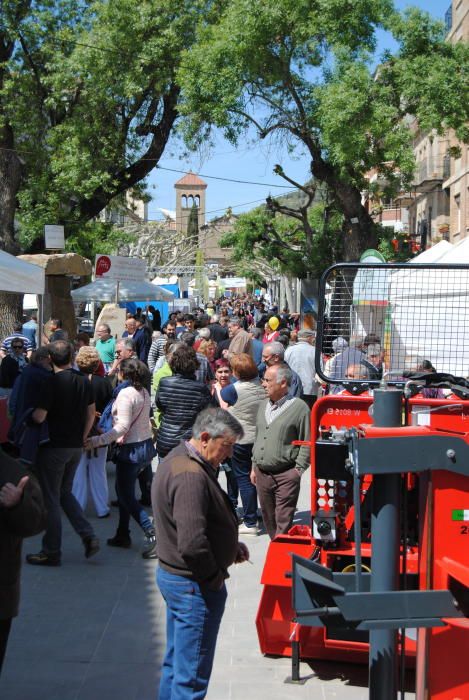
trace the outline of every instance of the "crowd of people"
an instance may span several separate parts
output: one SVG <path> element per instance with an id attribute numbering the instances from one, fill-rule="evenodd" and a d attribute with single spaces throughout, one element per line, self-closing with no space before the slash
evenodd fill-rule
<path id="1" fill-rule="evenodd" d="M 142 557 L 159 560 L 157 582 L 167 606 L 167 644 L 159 698 L 204 698 L 226 597 L 225 581 L 230 564 L 249 560 L 249 552 L 238 536 L 256 537 L 264 530 L 271 539 L 292 528 L 302 477 L 309 465 L 309 447 L 310 427 L 310 410 L 321 393 L 347 390 L 347 386 L 330 387 L 315 374 L 315 330 L 300 326 L 299 316 L 247 297 L 210 303 L 192 313 L 173 312 L 163 325 L 156 308 L 128 315 L 120 333 L 114 334 L 106 323 L 98 322 L 93 343 L 87 333 L 79 333 L 72 344 L 58 319 L 51 319 L 47 337 L 34 319 L 15 324 L 1 345 L 0 393 L 8 398 L 10 418 L 10 452 L 31 470 L 22 474 L 20 464 L 3 453 L 0 486 L 0 524 L 14 544 L 15 585 L 11 587 L 11 605 L 0 607 L 0 661 L 5 649 L 12 617 L 17 614 L 20 539 L 44 529 L 41 550 L 26 556 L 27 563 L 38 566 L 62 565 L 62 510 L 81 540 L 85 558 L 97 555 L 101 545 L 85 512 L 89 494 L 98 518 L 109 518 L 112 506 L 119 508 L 117 530 L 106 539 L 109 547 L 132 548 L 131 522 L 143 536 Z M 330 355 L 322 357 L 324 376 L 352 381 L 381 378 L 383 356 L 380 338 L 371 334 L 365 337 L 333 338 Z M 26 512 L 32 512 L 30 527 L 19 528 L 14 513 L 20 500 Z M 115 463 L 115 500 L 108 491 L 108 462 Z M 135 496 L 137 481 L 142 494 Z"/>

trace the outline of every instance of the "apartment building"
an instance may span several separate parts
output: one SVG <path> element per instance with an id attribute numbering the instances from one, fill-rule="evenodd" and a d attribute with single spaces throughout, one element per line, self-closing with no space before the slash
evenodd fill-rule
<path id="1" fill-rule="evenodd" d="M 409 118 L 409 127 L 413 135 L 413 147 L 416 163 L 413 181 L 409 192 L 401 193 L 393 201 L 373 200 L 369 202 L 369 208 L 376 221 L 385 226 L 393 226 L 396 233 L 403 231 L 409 234 L 415 243 L 424 249 L 443 239 L 454 243 L 469 235 L 469 146 L 458 141 L 454 133 L 450 131 L 443 135 L 421 131 L 417 120 Z M 453 0 L 445 15 L 445 20 L 448 42 L 469 41 L 469 0 Z M 376 173 L 370 172 L 368 178 L 372 183 L 376 178 Z"/>
<path id="2" fill-rule="evenodd" d="M 409 199 L 408 208 L 409 234 L 416 237 L 423 249 L 443 238 L 449 240 L 450 236 L 450 211 L 449 192 L 442 186 L 450 172 L 450 159 L 448 153 L 450 142 L 450 135 L 440 136 L 435 132 L 427 133 L 421 133 L 417 122 L 413 121 L 410 127 L 413 132 L 413 146 L 416 162 L 415 172 Z"/>

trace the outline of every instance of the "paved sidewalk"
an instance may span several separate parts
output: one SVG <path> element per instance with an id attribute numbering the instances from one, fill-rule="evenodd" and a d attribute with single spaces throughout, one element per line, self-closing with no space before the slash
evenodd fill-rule
<path id="1" fill-rule="evenodd" d="M 63 565 L 57 568 L 46 568 L 24 565 L 21 615 L 14 621 L 0 686 L 0 699 L 7 700 L 156 700 L 158 675 L 165 644 L 165 606 L 155 584 L 155 561 L 145 562 L 140 555 L 142 536 L 132 524 L 133 546 L 130 551 L 106 547 L 105 540 L 115 532 L 118 511 L 113 507 L 111 518 L 101 520 L 89 514 L 102 543 L 102 550 L 90 561 L 85 560 L 80 540 L 64 520 Z M 301 663 L 301 674 L 309 677 L 304 686 L 283 685 L 290 672 L 290 659 L 264 658 L 259 651 L 254 621 L 260 594 L 259 581 L 268 542 L 266 534 L 257 538 L 246 537 L 253 563 L 234 566 L 230 580 L 228 606 L 223 620 L 208 699 L 213 700 L 232 700 L 254 698 L 273 700 L 365 700 L 367 672 L 363 667 L 322 662 L 311 668 L 307 663 Z M 308 511 L 308 477 L 304 477 L 299 511 Z M 34 552 L 40 550 L 40 536 L 25 541 L 23 552 Z"/>

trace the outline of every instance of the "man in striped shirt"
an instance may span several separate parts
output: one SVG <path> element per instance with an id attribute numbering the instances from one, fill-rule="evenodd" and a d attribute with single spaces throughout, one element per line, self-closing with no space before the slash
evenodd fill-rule
<path id="1" fill-rule="evenodd" d="M 10 353 L 12 341 L 17 338 L 21 340 L 28 356 L 31 354 L 32 348 L 30 340 L 22 333 L 22 325 L 23 325 L 21 321 L 18 321 L 13 324 L 13 333 L 4 339 L 1 348 L 1 354 L 3 358 Z"/>
<path id="2" fill-rule="evenodd" d="M 176 326 L 174 322 L 168 321 L 164 334 L 153 340 L 149 351 L 147 363 L 151 372 L 153 372 L 159 358 L 165 355 L 165 351 L 166 343 L 169 338 L 176 338 Z"/>

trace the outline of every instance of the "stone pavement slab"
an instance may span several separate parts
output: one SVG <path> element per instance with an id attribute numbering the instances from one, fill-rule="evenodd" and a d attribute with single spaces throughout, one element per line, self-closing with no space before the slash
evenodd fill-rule
<path id="1" fill-rule="evenodd" d="M 117 521 L 117 510 L 113 508 L 111 518 L 100 520 L 92 512 L 88 514 L 102 543 L 102 549 L 93 559 L 85 560 L 81 543 L 64 518 L 63 565 L 56 568 L 43 568 L 24 565 L 20 616 L 14 621 L 0 685 L 0 700 L 156 700 L 159 671 L 165 647 L 165 605 L 155 585 L 155 562 L 141 559 L 140 550 L 143 540 L 136 525 L 132 525 L 133 546 L 129 551 L 107 547 L 104 540 L 114 534 Z M 264 657 L 260 653 L 254 621 L 261 591 L 259 582 L 268 542 L 266 534 L 256 537 L 243 537 L 250 549 L 253 564 L 234 565 L 228 583 L 229 597 L 221 628 L 208 700 L 246 700 L 252 698 L 275 700 L 365 700 L 368 696 L 366 667 L 328 662 L 301 664 L 301 674 L 309 679 L 303 686 L 284 685 L 284 680 L 291 672 L 289 659 Z M 309 510 L 309 481 L 305 476 L 299 503 L 300 519 L 307 517 Z M 24 541 L 23 553 L 39 551 L 41 536 Z"/>

